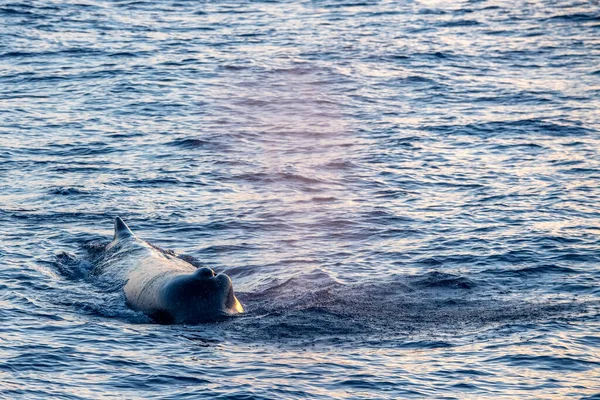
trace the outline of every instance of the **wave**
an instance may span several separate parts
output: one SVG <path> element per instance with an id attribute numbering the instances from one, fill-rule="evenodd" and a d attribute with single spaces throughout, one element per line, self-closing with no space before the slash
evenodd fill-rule
<path id="1" fill-rule="evenodd" d="M 64 187 L 60 186 L 58 187 L 54 187 L 47 189 L 47 193 L 51 195 L 69 196 L 84 195 L 89 195 L 90 193 L 86 190 L 81 188 L 73 187 Z"/>
<path id="2" fill-rule="evenodd" d="M 586 314 L 589 304 L 583 301 L 544 298 L 536 301 L 502 297 L 502 288 L 494 290 L 493 285 L 470 276 L 433 271 L 422 274 L 380 277 L 355 283 L 347 283 L 339 280 L 323 269 L 317 268 L 291 277 L 263 279 L 262 283 L 252 291 L 238 291 L 238 296 L 248 310 L 246 314 L 218 324 L 218 329 L 231 340 L 294 342 L 373 340 L 383 343 L 398 337 L 421 337 L 421 340 L 458 331 L 467 334 L 505 325 L 550 321 Z M 76 313 L 118 319 L 128 323 L 141 324 L 153 323 L 150 319 L 128 308 L 119 285 L 112 285 L 108 282 L 97 282 L 88 273 L 102 253 L 106 242 L 88 242 L 83 249 L 85 255 L 79 258 L 67 253 L 59 253 L 54 260 L 54 267 L 64 278 L 74 283 L 59 302 Z M 235 283 L 255 279 L 251 271 L 233 271 Z M 198 266 L 203 264 L 191 255 L 183 255 L 182 259 Z M 205 329 L 205 325 L 184 328 L 191 332 Z M 536 273 L 532 270 L 513 273 Z"/>

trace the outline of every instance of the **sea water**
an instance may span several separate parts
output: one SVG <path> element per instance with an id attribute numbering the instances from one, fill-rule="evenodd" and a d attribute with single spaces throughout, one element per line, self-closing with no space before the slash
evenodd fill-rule
<path id="1" fill-rule="evenodd" d="M 426 0 L 384 1 L 16 0 L 0 2 L 0 397 L 8 399 L 189 398 L 255 399 L 530 398 L 592 397 L 600 392 L 600 10 L 596 1 L 448 1 Z M 114 216 L 121 216 L 139 237 L 229 275 L 247 314 L 223 322 L 193 326 L 162 326 L 127 307 L 119 282 L 99 282 L 88 274 L 101 247 L 111 239 Z"/>

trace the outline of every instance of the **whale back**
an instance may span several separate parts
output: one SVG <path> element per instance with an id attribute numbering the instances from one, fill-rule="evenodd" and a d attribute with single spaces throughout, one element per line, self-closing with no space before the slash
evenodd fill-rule
<path id="1" fill-rule="evenodd" d="M 114 223 L 114 237 L 112 242 L 107 245 L 102 257 L 95 265 L 92 274 L 105 281 L 113 282 L 122 287 L 127 303 L 132 309 L 143 312 L 161 323 L 196 323 L 217 320 L 226 316 L 242 313 L 244 308 L 234 294 L 231 279 L 225 274 L 216 274 L 209 268 L 198 268 L 174 253 L 164 251 L 137 237 L 118 216 Z"/>

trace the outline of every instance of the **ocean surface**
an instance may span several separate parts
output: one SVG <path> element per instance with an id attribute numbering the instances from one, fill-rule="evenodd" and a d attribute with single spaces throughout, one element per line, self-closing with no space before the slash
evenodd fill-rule
<path id="1" fill-rule="evenodd" d="M 600 7 L 598 2 L 569 0 L 465 1 L 412 0 L 394 1 L 9 0 L 0 2 L 0 399 L 200 398 L 215 399 L 600 398 Z M 112 237 L 115 216 L 121 216 L 139 237 L 229 275 L 247 314 L 226 321 L 192 326 L 160 325 L 127 307 L 122 291 L 97 282 L 89 273 L 96 255 Z"/>

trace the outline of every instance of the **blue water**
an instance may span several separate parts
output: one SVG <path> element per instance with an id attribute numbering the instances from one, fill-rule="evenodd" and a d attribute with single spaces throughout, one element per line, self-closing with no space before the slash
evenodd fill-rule
<path id="1" fill-rule="evenodd" d="M 548 1 L 240 1 L 17 0 L 0 2 L 0 398 L 106 398 L 361 399 L 420 398 L 590 398 L 600 393 L 600 8 L 596 2 L 570 0 Z M 248 314 L 225 322 L 192 326 L 161 326 L 127 307 L 122 292 L 98 283 L 89 274 L 95 255 L 112 236 L 112 219 L 119 214 L 139 237 L 229 274 Z"/>

